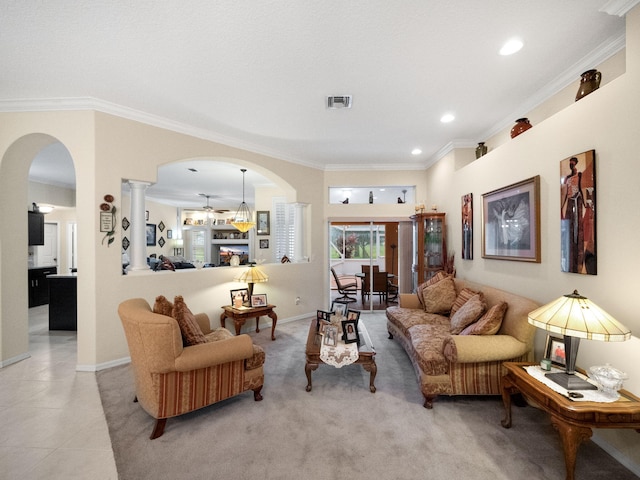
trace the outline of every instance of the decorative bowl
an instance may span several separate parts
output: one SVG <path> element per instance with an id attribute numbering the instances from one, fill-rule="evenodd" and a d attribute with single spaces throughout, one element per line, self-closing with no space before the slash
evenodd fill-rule
<path id="1" fill-rule="evenodd" d="M 617 391 L 622 388 L 624 380 L 628 379 L 628 375 L 625 373 L 609 365 L 605 365 L 603 366 L 593 366 L 589 368 L 589 376 L 597 382 L 603 392 L 608 395 L 617 396 Z"/>

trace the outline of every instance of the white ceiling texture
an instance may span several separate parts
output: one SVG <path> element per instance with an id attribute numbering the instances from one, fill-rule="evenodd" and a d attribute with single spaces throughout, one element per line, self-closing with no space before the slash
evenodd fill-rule
<path id="1" fill-rule="evenodd" d="M 625 23 L 616 10 L 638 0 L 484 0 L 326 0 L 313 2 L 297 0 L 190 0 L 182 3 L 174 0 L 59 0 L 39 2 L 4 0 L 0 5 L 0 111 L 89 108 L 112 113 L 325 170 L 350 169 L 424 169 L 453 146 L 472 146 L 511 125 L 515 120 L 624 46 Z M 239 198 L 242 179 L 238 166 L 217 166 L 214 175 L 194 175 L 183 166 L 169 173 L 176 185 L 182 177 L 191 191 L 173 193 L 159 184 L 151 188 L 174 202 L 204 204 L 197 193 Z M 351 109 L 327 109 L 326 98 L 332 95 L 351 95 L 354 101 Z M 51 166 L 66 152 L 62 146 L 52 146 L 35 162 Z M 504 43 L 515 36 L 525 44 L 515 55 L 501 56 L 498 52 Z M 33 167 L 33 180 L 65 183 L 48 168 Z M 248 198 L 253 184 L 267 181 L 247 171 Z M 456 118 L 446 125 L 439 120 L 447 112 Z M 414 148 L 422 149 L 419 155 L 410 154 Z"/>

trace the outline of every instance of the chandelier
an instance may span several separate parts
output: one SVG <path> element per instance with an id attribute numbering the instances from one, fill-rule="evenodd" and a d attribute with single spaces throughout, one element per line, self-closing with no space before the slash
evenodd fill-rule
<path id="1" fill-rule="evenodd" d="M 242 202 L 239 207 L 231 224 L 232 225 L 241 232 L 246 232 L 257 225 L 253 220 L 253 216 L 248 206 L 245 202 L 245 175 L 246 169 L 241 169 L 243 176 Z"/>

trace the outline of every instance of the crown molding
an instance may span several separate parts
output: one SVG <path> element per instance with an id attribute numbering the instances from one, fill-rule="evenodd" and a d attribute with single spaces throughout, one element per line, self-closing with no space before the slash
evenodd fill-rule
<path id="1" fill-rule="evenodd" d="M 640 2 L 640 0 L 608 0 L 598 11 L 606 13 L 610 15 L 624 16 Z"/>

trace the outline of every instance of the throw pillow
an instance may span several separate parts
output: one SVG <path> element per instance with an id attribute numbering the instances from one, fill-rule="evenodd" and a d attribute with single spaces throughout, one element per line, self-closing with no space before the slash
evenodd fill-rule
<path id="1" fill-rule="evenodd" d="M 443 279 L 450 275 L 443 271 L 440 271 L 432 277 L 418 286 L 416 292 L 420 303 L 423 308 L 425 307 L 423 296 L 423 289 L 438 282 Z"/>
<path id="2" fill-rule="evenodd" d="M 155 302 L 153 308 L 154 313 L 163 315 L 172 317 L 173 306 L 174 307 L 172 303 L 168 299 L 162 295 L 156 297 Z"/>
<path id="3" fill-rule="evenodd" d="M 449 276 L 435 283 L 424 288 L 423 291 L 424 309 L 427 313 L 442 314 L 448 314 L 456 298 L 456 293 L 454 281 L 452 277 Z"/>
<path id="4" fill-rule="evenodd" d="M 174 305 L 172 313 L 173 318 L 177 321 L 180 327 L 184 345 L 186 346 L 195 345 L 207 342 L 206 338 L 203 333 L 193 314 L 186 305 L 182 296 L 176 296 L 174 300 Z"/>
<path id="5" fill-rule="evenodd" d="M 465 287 L 459 292 L 457 297 L 451 309 L 450 316 L 452 317 L 467 301 L 480 292 L 477 292 Z"/>
<path id="6" fill-rule="evenodd" d="M 476 322 L 469 325 L 459 335 L 495 335 L 499 330 L 508 306 L 506 302 L 501 302 L 493 306 Z"/>
<path id="7" fill-rule="evenodd" d="M 480 294 L 476 294 L 463 305 L 451 318 L 450 334 L 456 335 L 463 331 L 466 327 L 476 321 L 484 312 L 486 308 L 486 304 Z"/>

